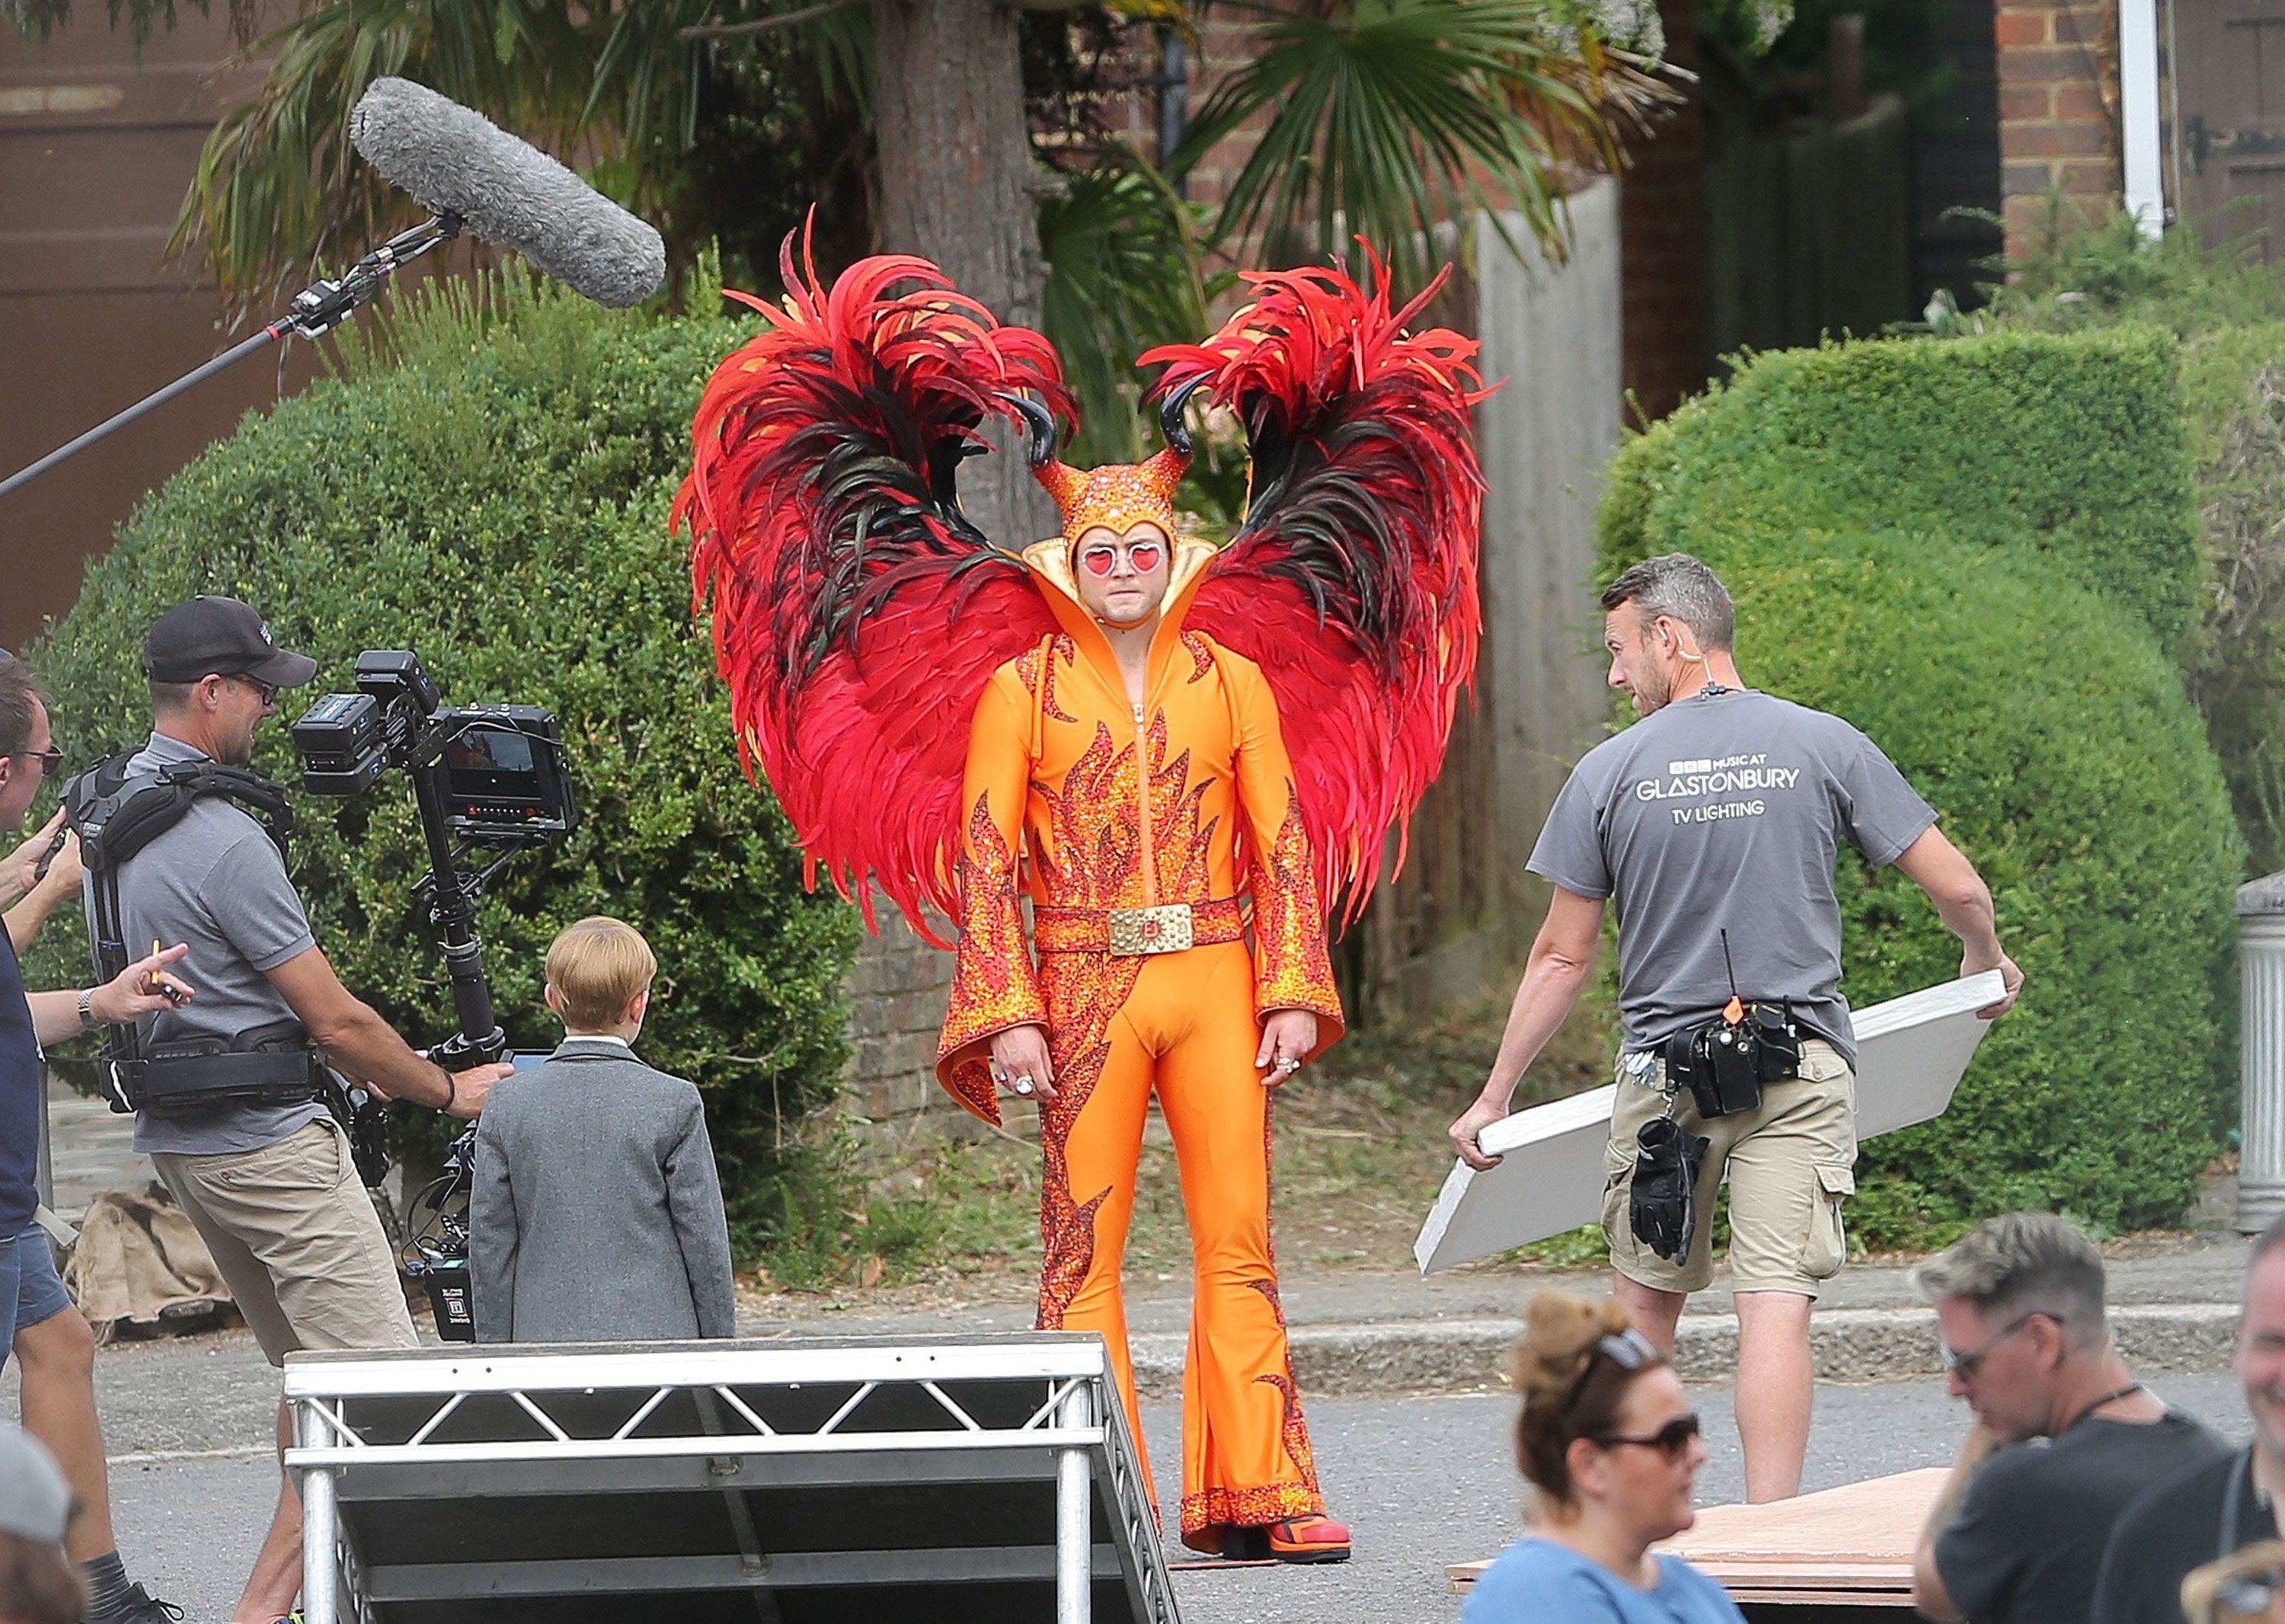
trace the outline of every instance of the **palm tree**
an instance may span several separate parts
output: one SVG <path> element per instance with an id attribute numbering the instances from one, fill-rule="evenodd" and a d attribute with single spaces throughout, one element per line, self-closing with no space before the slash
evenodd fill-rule
<path id="1" fill-rule="evenodd" d="M 373 78 L 396 73 L 420 81 L 582 166 L 601 188 L 662 226 L 678 273 L 715 239 L 741 241 L 753 263 L 821 190 L 838 192 L 827 227 L 869 216 L 872 242 L 930 256 L 1005 319 L 1043 324 L 1074 369 L 1099 453 L 1131 446 L 1134 432 L 1118 406 L 1133 357 L 1150 343 L 1197 332 L 1204 318 L 1200 243 L 1233 253 L 1250 241 L 1290 262 L 1344 251 L 1354 231 L 1385 247 L 1399 283 L 1417 286 L 1429 264 L 1433 224 L 1477 207 L 1513 211 L 1559 254 L 1567 167 L 1615 164 L 1662 98 L 1651 60 L 1621 51 L 1573 0 L 1228 0 L 1256 19 L 1260 53 L 1214 91 L 1166 169 L 1177 176 L 1258 113 L 1268 116 L 1259 145 L 1221 208 L 1203 219 L 1141 155 L 1109 144 L 1077 175 L 1044 176 L 1025 125 L 1018 12 L 1000 0 L 302 0 L 299 14 L 251 48 L 270 65 L 259 91 L 210 133 L 169 246 L 200 258 L 239 309 L 251 310 L 417 218 L 412 205 L 352 157 L 346 113 Z M 1187 30 L 1196 20 L 1176 0 L 1110 0 L 1117 13 Z M 978 517 L 1017 516 L 1032 498 L 1013 458 L 1005 489 L 983 498 Z M 139 28 L 170 16 L 177 0 L 125 0 L 125 17 Z M 21 0 L 28 25 L 46 26 L 70 0 Z M 1063 25 L 1071 0 L 1031 0 Z M 828 259 L 868 246 L 828 240 Z"/>
<path id="2" fill-rule="evenodd" d="M 1349 235 L 1362 235 L 1387 255 L 1394 283 L 1409 292 L 1424 285 L 1436 260 L 1435 225 L 1478 211 L 1520 213 L 1531 232 L 1559 257 L 1566 245 L 1565 171 L 1590 164 L 1615 172 L 1624 161 L 1621 133 L 1647 135 L 1657 109 L 1676 98 L 1653 75 L 1655 61 L 1606 41 L 1583 17 L 1551 8 L 1546 0 L 1327 0 L 1294 6 L 1241 0 L 1259 19 L 1260 53 L 1216 88 L 1167 166 L 1181 174 L 1258 114 L 1268 114 L 1259 141 L 1230 187 L 1208 238 L 1216 246 L 1254 238 L 1273 258 L 1293 263 L 1339 251 Z"/>

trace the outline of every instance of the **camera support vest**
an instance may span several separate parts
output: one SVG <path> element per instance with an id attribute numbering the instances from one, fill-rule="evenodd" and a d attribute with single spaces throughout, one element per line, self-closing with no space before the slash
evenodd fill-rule
<path id="1" fill-rule="evenodd" d="M 67 783 L 63 794 L 67 822 L 80 839 L 82 863 L 92 883 L 91 954 L 98 985 L 114 979 L 134 961 L 124 938 L 119 893 L 119 867 L 177 824 L 200 798 L 222 796 L 254 815 L 283 855 L 292 824 L 285 788 L 249 770 L 211 761 L 172 764 L 141 774 L 128 772 L 131 751 L 118 754 Z M 332 1092 L 298 1027 L 254 1033 L 248 1047 L 209 1054 L 145 1056 L 136 1023 L 106 1027 L 105 1086 L 113 1110 L 125 1112 L 183 1096 L 284 1102 L 326 1097 Z"/>

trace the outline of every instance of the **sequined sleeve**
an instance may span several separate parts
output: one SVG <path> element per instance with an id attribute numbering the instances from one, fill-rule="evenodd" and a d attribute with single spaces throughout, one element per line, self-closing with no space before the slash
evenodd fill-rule
<path id="1" fill-rule="evenodd" d="M 1003 667 L 985 687 L 972 724 L 962 804 L 967 811 L 956 875 L 962 917 L 954 978 L 938 1051 L 937 1076 L 960 1103 L 986 1121 L 999 1122 L 996 1092 L 989 1071 L 989 1039 L 1022 1024 L 1046 1024 L 1045 1006 L 1023 928 L 1017 879 L 1024 810 L 1030 773 L 1030 696 L 1012 668 Z"/>
<path id="2" fill-rule="evenodd" d="M 1224 654 L 1221 663 L 1233 686 L 1233 709 L 1237 726 L 1237 779 L 1248 846 L 1248 886 L 1251 892 L 1257 1014 L 1288 1008 L 1311 1010 L 1320 1017 L 1318 1053 L 1339 1037 L 1345 1026 L 1330 964 L 1323 903 L 1317 893 L 1295 784 L 1272 691 L 1252 663 Z"/>

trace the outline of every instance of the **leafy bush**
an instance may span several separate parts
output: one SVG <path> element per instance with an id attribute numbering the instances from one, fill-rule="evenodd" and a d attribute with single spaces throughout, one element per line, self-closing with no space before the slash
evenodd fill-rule
<path id="1" fill-rule="evenodd" d="M 662 965 L 645 1045 L 647 1057 L 704 1089 L 734 1227 L 750 1253 L 795 1210 L 780 1181 L 804 1117 L 832 1098 L 844 1051 L 841 984 L 855 940 L 851 910 L 806 893 L 781 812 L 742 779 L 703 630 L 692 629 L 687 569 L 665 521 L 702 382 L 742 334 L 729 318 L 648 320 L 510 283 L 506 294 L 431 294 L 399 326 L 402 367 L 365 364 L 245 422 L 137 508 L 71 611 L 27 655 L 54 687 L 61 745 L 81 764 L 141 739 L 149 714 L 137 666 L 143 630 L 161 608 L 195 592 L 229 592 L 260 607 L 280 640 L 321 660 L 316 691 L 347 688 L 360 648 L 413 647 L 453 702 L 505 699 L 548 705 L 561 720 L 584 816 L 577 835 L 552 854 L 522 859 L 484 901 L 481 922 L 501 1021 L 520 1047 L 549 1047 L 558 1033 L 539 1000 L 544 946 L 561 926 L 590 913 L 618 914 L 644 930 Z M 426 866 L 409 789 L 395 776 L 351 804 L 300 797 L 294 865 L 324 948 L 348 983 L 415 1041 L 451 1030 L 448 984 L 409 894 Z M 265 728 L 257 766 L 288 781 L 295 771 L 282 720 Z M 49 969 L 83 962 L 82 943 L 61 942 Z"/>
<path id="2" fill-rule="evenodd" d="M 2147 237 L 2123 210 L 2088 224 L 2068 200 L 2058 195 L 2026 247 L 2005 263 L 2006 281 L 1988 288 L 1991 300 L 1981 314 L 1983 322 L 2021 331 L 2075 333 L 2130 322 L 2161 326 L 2186 339 L 2222 329 L 2285 320 L 2285 273 L 2262 261 L 2258 241 L 2249 234 L 2258 220 L 2234 210 L 2219 216 L 2225 229 L 2240 228 L 2229 239 L 2210 247 L 2196 222 L 2181 225 L 2155 239 Z"/>
<path id="3" fill-rule="evenodd" d="M 2196 475 L 2209 580 L 2198 629 L 2183 655 L 2191 693 L 2207 721 L 2254 864 L 2264 872 L 2285 863 L 2285 767 L 2274 758 L 2273 741 L 2285 734 L 2285 659 L 2271 630 L 2276 591 L 2285 585 L 2285 486 L 2275 472 L 2280 436 L 2273 390 L 2260 382 L 2263 372 L 2285 364 L 2285 271 L 2263 263 L 2247 235 L 2210 247 L 2198 229 L 2177 228 L 2156 240 L 2144 236 L 2123 212 L 2090 225 L 2076 224 L 2060 206 L 2024 249 L 2005 264 L 2008 279 L 1972 321 L 1985 330 L 2054 333 L 2087 332 L 2131 324 L 2161 326 L 2180 336 L 2183 404 Z"/>
<path id="4" fill-rule="evenodd" d="M 2045 443 L 2037 427 L 1951 409 L 1978 388 L 1998 395 L 1992 358 L 2012 355 L 2037 376 L 2061 377 L 2063 356 L 2081 346 L 2086 393 L 2123 392 L 2152 365 L 2146 340 L 1928 344 L 1904 366 L 1889 344 L 1761 357 L 1738 381 L 1628 445 L 1614 464 L 1602 525 L 1606 567 L 1683 545 L 1722 572 L 1739 600 L 1742 669 L 1755 686 L 1848 718 L 1888 751 L 1993 887 L 2004 942 L 2028 976 L 2024 1002 L 1992 1032 L 1943 1119 L 1866 1143 L 1857 1231 L 1872 1245 L 1941 1241 L 1982 1215 L 2020 1207 L 2060 1210 L 2101 1231 L 2170 1221 L 2182 1211 L 2231 1114 L 2234 1020 L 2232 890 L 2242 862 L 2219 773 L 2172 663 L 2138 617 L 2140 603 L 2086 590 L 2061 562 L 2089 559 L 2083 535 L 2040 497 L 2077 468 L 2111 493 L 2107 558 L 2179 556 L 2179 535 L 2160 522 L 2181 504 L 2179 469 L 2100 438 Z M 1911 882 L 1845 859 L 1840 879 L 1849 997 L 1865 1006 L 1956 974 L 1959 948 Z M 1813 441 L 1805 430 L 1843 399 L 1835 378 L 1885 380 L 1873 418 Z M 2056 401 L 2062 423 L 2132 434 L 2135 419 Z M 2045 514 L 2051 527 L 2006 531 L 2007 514 Z M 2117 522 L 2123 511 L 2145 514 L 2157 537 Z M 2015 445 L 2030 466 L 2002 463 L 1991 443 Z M 2154 489 L 2131 489 L 2124 471 L 2139 466 Z M 2148 593 L 2180 600 L 2162 575 Z M 1990 482 L 1980 501 L 1966 467 Z M 1895 438 L 1870 444 L 1883 420 Z"/>
<path id="5" fill-rule="evenodd" d="M 2006 334 L 1936 344 L 1902 341 L 1858 341 L 1757 356 L 1722 390 L 1686 405 L 1633 446 L 1606 498 L 1605 524 L 1640 532 L 1643 551 L 1687 550 L 1702 526 L 1753 523 L 1804 532 L 1864 528 L 1929 529 L 1954 542 L 1997 550 L 2030 545 L 2051 553 L 2086 582 L 2133 608 L 2170 647 L 2193 624 L 2203 576 L 2171 340 L 2153 331 L 2125 330 L 2076 338 Z"/>
<path id="6" fill-rule="evenodd" d="M 2256 865 L 2265 871 L 2285 861 L 2285 639 L 2278 623 L 2278 607 L 2285 599 L 2285 326 L 2232 330 L 2229 336 L 2248 343 L 2207 345 L 2199 373 L 2216 378 L 2218 396 L 2234 396 L 2235 414 L 2207 420 L 2218 432 L 2200 466 L 2203 522 L 2212 574 L 2208 602 L 2189 664 L 2190 686 L 2223 765 Z"/>

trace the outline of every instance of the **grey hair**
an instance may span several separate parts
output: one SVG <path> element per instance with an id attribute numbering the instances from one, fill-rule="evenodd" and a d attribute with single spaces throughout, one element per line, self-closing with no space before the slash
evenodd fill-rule
<path id="1" fill-rule="evenodd" d="M 1644 560 L 1627 568 L 1600 596 L 1600 607 L 1606 611 L 1632 601 L 1647 622 L 1662 616 L 1688 627 L 1700 642 L 1700 652 L 1731 650 L 1736 615 L 1730 593 L 1711 569 L 1692 555 L 1676 552 Z"/>
<path id="2" fill-rule="evenodd" d="M 1932 1304 L 1949 1299 L 1967 1299 L 1989 1316 L 2012 1316 L 2029 1312 L 2045 1312 L 2063 1323 L 2075 1345 L 2100 1339 L 2105 1322 L 2105 1270 L 2100 1252 L 2085 1233 L 2063 1219 L 2046 1213 L 2020 1212 L 1993 1219 L 1912 1270 L 1912 1283 L 1922 1298 Z"/>

